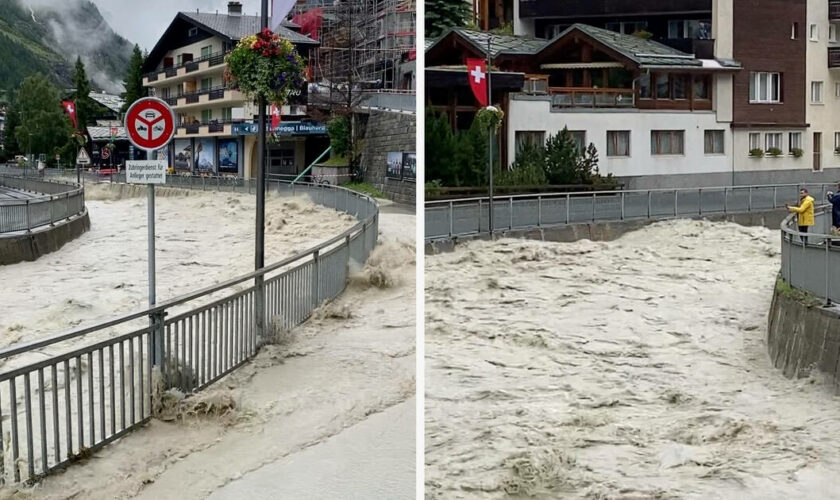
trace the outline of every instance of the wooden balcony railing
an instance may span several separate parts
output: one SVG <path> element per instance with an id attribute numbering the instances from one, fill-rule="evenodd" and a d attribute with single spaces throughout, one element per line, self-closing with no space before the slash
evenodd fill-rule
<path id="1" fill-rule="evenodd" d="M 565 108 L 633 108 L 635 103 L 634 89 L 593 88 L 579 87 L 550 87 L 551 101 L 552 108 L 560 109 Z"/>

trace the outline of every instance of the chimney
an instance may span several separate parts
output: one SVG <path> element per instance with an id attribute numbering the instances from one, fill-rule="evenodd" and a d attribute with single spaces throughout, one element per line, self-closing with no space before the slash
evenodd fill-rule
<path id="1" fill-rule="evenodd" d="M 228 15 L 233 16 L 242 16 L 242 6 L 241 2 L 237 1 L 228 1 Z"/>

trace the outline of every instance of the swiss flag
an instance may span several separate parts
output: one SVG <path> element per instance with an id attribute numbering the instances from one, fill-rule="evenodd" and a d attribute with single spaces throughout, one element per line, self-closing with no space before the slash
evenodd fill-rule
<path id="1" fill-rule="evenodd" d="M 77 122 L 76 111 L 76 107 L 74 101 L 68 100 L 64 100 L 66 101 L 62 101 L 62 106 L 67 113 L 70 117 L 72 121 L 74 129 L 78 128 Z"/>
<path id="2" fill-rule="evenodd" d="M 482 107 L 487 106 L 488 104 L 487 82 L 486 61 L 482 59 L 467 59 L 467 72 L 470 86 L 476 98 Z"/>
<path id="3" fill-rule="evenodd" d="M 272 104 L 270 110 L 272 118 L 272 123 L 271 127 L 273 131 L 278 127 L 281 122 L 281 107 L 276 104 Z"/>

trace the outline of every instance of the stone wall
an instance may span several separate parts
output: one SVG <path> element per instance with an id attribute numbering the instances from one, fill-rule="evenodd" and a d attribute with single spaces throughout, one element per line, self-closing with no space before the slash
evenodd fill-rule
<path id="1" fill-rule="evenodd" d="M 786 377 L 806 377 L 815 369 L 826 376 L 830 382 L 839 387 L 840 359 L 840 314 L 835 310 L 818 306 L 820 299 L 806 300 L 799 294 L 794 294 L 777 285 L 768 318 L 768 329 L 767 344 L 770 357 L 774 365 L 783 372 Z"/>
<path id="2" fill-rule="evenodd" d="M 386 178 L 387 158 L 388 152 L 416 152 L 416 115 L 396 112 L 371 111 L 368 119 L 364 141 L 364 148 L 361 158 L 361 164 L 366 167 L 365 180 L 379 189 L 389 198 L 399 203 L 414 204 L 416 197 L 416 182 Z"/>
<path id="3" fill-rule="evenodd" d="M 59 250 L 66 243 L 80 236 L 90 228 L 89 214 L 86 209 L 84 214 L 57 224 L 53 227 L 41 228 L 31 233 L 13 236 L 0 237 L 0 265 L 7 265 L 25 261 L 33 261 L 45 254 Z"/>

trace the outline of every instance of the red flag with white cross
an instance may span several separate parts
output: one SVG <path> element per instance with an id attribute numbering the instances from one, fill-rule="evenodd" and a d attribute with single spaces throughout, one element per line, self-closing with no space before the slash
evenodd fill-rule
<path id="1" fill-rule="evenodd" d="M 273 132 L 278 127 L 281 122 L 282 118 L 281 113 L 281 108 L 276 104 L 272 104 L 270 108 L 270 113 L 272 118 L 272 122 L 271 127 Z"/>
<path id="2" fill-rule="evenodd" d="M 68 100 L 64 100 L 66 101 L 62 101 L 62 106 L 69 115 L 72 121 L 74 129 L 78 129 L 76 113 L 76 109 L 74 101 Z"/>
<path id="3" fill-rule="evenodd" d="M 470 86 L 475 96 L 482 107 L 487 106 L 488 103 L 486 60 L 482 59 L 475 59 L 469 58 L 467 61 L 467 72 Z"/>

